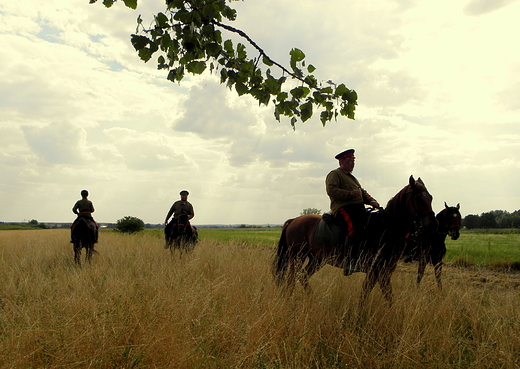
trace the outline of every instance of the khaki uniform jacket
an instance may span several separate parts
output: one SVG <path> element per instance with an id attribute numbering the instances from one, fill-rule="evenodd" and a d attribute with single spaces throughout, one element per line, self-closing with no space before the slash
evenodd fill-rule
<path id="1" fill-rule="evenodd" d="M 188 218 L 193 218 L 194 214 L 194 212 L 192 204 L 187 201 L 184 204 L 181 200 L 177 200 L 171 207 L 166 217 L 166 222 L 173 214 L 174 218 L 178 218 L 181 214 L 186 214 L 190 217 Z"/>
<path id="2" fill-rule="evenodd" d="M 75 214 L 82 215 L 91 216 L 91 214 L 95 211 L 94 208 L 93 204 L 90 200 L 86 199 L 81 199 L 76 202 L 72 209 L 72 210 Z"/>
<path id="3" fill-rule="evenodd" d="M 376 200 L 364 189 L 363 189 L 357 179 L 351 174 L 340 168 L 337 168 L 329 173 L 326 178 L 326 190 L 331 202 L 330 206 L 333 213 L 334 214 L 343 206 L 355 204 L 370 204 L 371 201 Z M 362 196 L 358 196 L 360 192 Z"/>

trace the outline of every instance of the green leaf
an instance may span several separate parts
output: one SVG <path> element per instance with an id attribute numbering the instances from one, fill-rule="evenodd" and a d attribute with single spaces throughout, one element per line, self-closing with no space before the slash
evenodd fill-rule
<path id="1" fill-rule="evenodd" d="M 348 90 L 347 92 L 343 94 L 343 99 L 348 101 L 349 104 L 356 104 L 358 96 L 357 95 L 356 91 L 346 89 Z"/>
<path id="2" fill-rule="evenodd" d="M 349 91 L 349 89 L 343 84 L 339 84 L 341 85 L 337 86 L 335 93 L 336 96 L 341 96 Z"/>
<path id="3" fill-rule="evenodd" d="M 135 49 L 138 51 L 146 47 L 150 41 L 147 37 L 133 34 L 131 36 L 131 42 Z"/>
<path id="4" fill-rule="evenodd" d="M 274 95 L 279 93 L 281 89 L 281 83 L 279 83 L 279 81 L 271 77 L 272 78 L 268 78 L 265 82 L 265 85 L 270 94 Z"/>
<path id="5" fill-rule="evenodd" d="M 300 86 L 295 88 L 290 91 L 291 94 L 294 98 L 299 99 L 306 97 L 310 91 L 309 88 L 302 86 Z"/>
<path id="6" fill-rule="evenodd" d="M 294 48 L 290 51 L 291 61 L 297 62 L 302 61 L 305 57 L 305 55 L 300 49 Z"/>
<path id="7" fill-rule="evenodd" d="M 134 10 L 137 8 L 137 0 L 123 0 L 125 5 L 130 8 Z"/>
<path id="8" fill-rule="evenodd" d="M 274 64 L 270 59 L 265 56 L 264 55 L 262 60 L 265 65 L 270 66 L 274 65 Z"/>
<path id="9" fill-rule="evenodd" d="M 316 69 L 313 65 L 309 65 L 307 69 L 308 71 L 308 73 L 313 73 Z"/>
<path id="10" fill-rule="evenodd" d="M 307 102 L 301 105 L 301 117 L 303 123 L 313 116 L 313 107 L 311 102 Z"/>
<path id="11" fill-rule="evenodd" d="M 333 92 L 332 88 L 329 86 L 324 88 L 323 88 L 319 91 L 323 94 L 332 94 Z"/>
<path id="12" fill-rule="evenodd" d="M 275 118 L 279 123 L 280 121 L 280 113 L 278 109 L 279 108 L 275 108 L 274 113 Z"/>
<path id="13" fill-rule="evenodd" d="M 332 118 L 332 114 L 334 114 L 330 111 L 322 111 L 320 115 L 320 121 L 321 121 L 323 126 L 325 126 L 327 121 L 330 121 Z"/>
<path id="14" fill-rule="evenodd" d="M 110 8 L 116 0 L 103 0 L 103 5 L 104 3 L 105 7 Z"/>
<path id="15" fill-rule="evenodd" d="M 237 46 L 237 52 L 238 58 L 243 59 L 245 59 L 247 56 L 246 49 L 245 51 L 245 46 L 241 43 L 240 42 Z"/>
<path id="16" fill-rule="evenodd" d="M 220 53 L 222 50 L 222 48 L 220 44 L 213 42 L 211 43 L 209 43 L 206 47 L 206 52 L 208 56 L 213 57 L 217 57 Z"/>
<path id="17" fill-rule="evenodd" d="M 241 96 L 248 93 L 248 88 L 245 84 L 241 83 L 236 83 L 235 85 L 235 89 L 239 96 Z"/>
<path id="18" fill-rule="evenodd" d="M 158 13 L 156 17 L 156 22 L 159 27 L 167 27 L 169 23 L 168 22 L 168 18 L 162 13 Z"/>
<path id="19" fill-rule="evenodd" d="M 194 74 L 199 74 L 203 73 L 206 68 L 206 63 L 204 62 L 198 61 L 194 61 L 187 64 L 187 71 Z"/>
<path id="20" fill-rule="evenodd" d="M 224 43 L 224 49 L 230 57 L 234 56 L 234 50 L 232 41 L 228 39 Z"/>
<path id="21" fill-rule="evenodd" d="M 276 100 L 280 102 L 281 102 L 287 99 L 288 95 L 286 92 L 282 92 L 278 94 L 277 93 L 277 97 Z"/>
<path id="22" fill-rule="evenodd" d="M 143 49 L 138 50 L 138 54 L 142 61 L 143 60 L 145 62 L 149 61 L 151 57 L 151 53 L 150 49 L 145 48 L 141 48 Z"/>

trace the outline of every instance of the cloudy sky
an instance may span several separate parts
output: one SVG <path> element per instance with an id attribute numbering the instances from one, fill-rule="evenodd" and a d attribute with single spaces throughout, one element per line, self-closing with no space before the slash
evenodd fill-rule
<path id="1" fill-rule="evenodd" d="M 434 197 L 434 211 L 460 203 L 463 216 L 501 209 L 512 212 L 520 208 L 520 52 L 518 48 L 520 1 L 512 0 L 327 0 L 248 0 L 231 3 L 239 17 L 232 25 L 245 31 L 274 59 L 288 66 L 290 48 L 303 49 L 319 80 L 343 83 L 357 91 L 360 99 L 355 122 L 342 117 L 323 127 L 316 117 L 292 129 L 288 120 L 275 121 L 271 105 L 263 108 L 247 96 L 237 97 L 209 74 L 198 78 L 185 78 L 179 86 L 167 81 L 165 71 L 157 71 L 154 62 L 142 63 L 130 43 L 130 34 L 135 32 L 137 15 L 151 23 L 154 14 L 164 10 L 164 0 L 140 0 L 136 12 L 119 3 L 107 10 L 101 3 L 89 5 L 87 0 L 29 0 L 0 2 L 0 145 L 0 221 L 68 222 L 74 219 L 71 209 L 82 189 L 89 189 L 98 222 L 114 222 L 125 216 L 137 216 L 147 223 L 161 223 L 181 189 L 188 189 L 195 212 L 194 224 L 279 224 L 300 214 L 304 208 L 329 209 L 324 183 L 325 176 L 338 165 L 333 156 L 348 148 L 356 148 L 357 163 L 354 172 L 365 189 L 383 205 L 407 183 L 410 175 L 421 177 Z"/>

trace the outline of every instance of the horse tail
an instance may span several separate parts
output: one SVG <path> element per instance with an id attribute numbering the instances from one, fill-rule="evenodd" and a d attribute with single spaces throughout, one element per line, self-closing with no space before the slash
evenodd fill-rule
<path id="1" fill-rule="evenodd" d="M 289 219 L 283 224 L 282 231 L 276 252 L 273 265 L 273 273 L 275 282 L 278 286 L 282 285 L 286 277 L 289 261 L 289 249 L 286 236 L 287 228 L 294 219 Z"/>

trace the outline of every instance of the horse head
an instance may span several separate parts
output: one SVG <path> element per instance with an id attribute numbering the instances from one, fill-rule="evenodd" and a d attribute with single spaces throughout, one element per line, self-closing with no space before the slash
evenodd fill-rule
<path id="1" fill-rule="evenodd" d="M 427 231 L 432 232 L 437 230 L 438 224 L 435 214 L 432 208 L 432 203 L 433 197 L 428 191 L 424 183 L 420 177 L 415 181 L 412 174 L 409 179 L 409 194 L 408 200 L 410 215 L 419 220 L 421 224 Z"/>
<path id="2" fill-rule="evenodd" d="M 177 225 L 177 229 L 179 234 L 183 235 L 187 233 L 187 230 L 189 223 L 188 215 L 184 214 L 181 214 L 178 218 Z"/>
<path id="3" fill-rule="evenodd" d="M 448 234 L 452 240 L 457 240 L 460 235 L 461 219 L 461 215 L 459 210 L 460 208 L 460 203 L 454 207 L 450 207 L 445 203 L 445 209 L 441 212 L 443 217 L 438 217 L 439 225 L 446 229 Z"/>
<path id="4" fill-rule="evenodd" d="M 423 181 L 419 177 L 416 181 L 412 174 L 409 178 L 409 183 L 395 196 L 389 200 L 386 209 L 388 213 L 393 217 L 395 221 L 400 222 L 404 221 L 403 226 L 406 226 L 406 224 L 417 223 L 429 232 L 433 232 L 437 229 L 438 223 L 431 205 L 433 198 L 426 188 Z"/>

